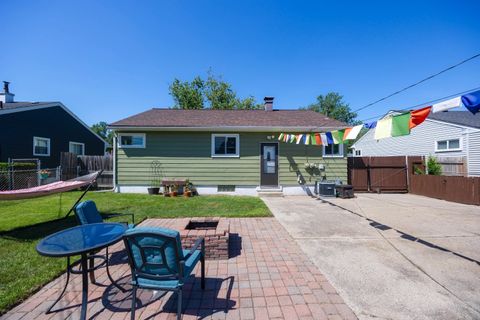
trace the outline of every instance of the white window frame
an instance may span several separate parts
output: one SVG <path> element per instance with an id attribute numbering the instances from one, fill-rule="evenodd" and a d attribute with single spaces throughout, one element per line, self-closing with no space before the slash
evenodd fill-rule
<path id="1" fill-rule="evenodd" d="M 361 156 L 362 154 L 361 149 L 354 149 L 354 156 Z M 357 153 L 358 151 L 358 155 Z"/>
<path id="2" fill-rule="evenodd" d="M 72 150 L 72 145 L 81 145 L 82 147 L 82 154 L 76 154 L 79 155 L 85 155 L 85 144 L 83 143 L 71 141 L 69 141 L 69 152 L 72 153 L 73 153 Z"/>
<path id="3" fill-rule="evenodd" d="M 342 144 L 338 144 L 339 148 L 339 154 L 332 155 L 330 154 L 326 154 L 325 152 L 326 146 L 324 145 L 322 146 L 323 152 L 323 157 L 328 158 L 343 158 L 344 156 L 344 145 Z"/>
<path id="4" fill-rule="evenodd" d="M 36 156 L 40 156 L 49 157 L 51 152 L 51 142 L 50 138 L 49 138 L 34 136 L 33 139 L 33 155 Z M 35 151 L 35 143 L 37 139 L 46 140 L 47 142 L 47 147 L 48 153 L 46 154 L 37 154 Z"/>
<path id="5" fill-rule="evenodd" d="M 239 158 L 240 156 L 240 135 L 238 134 L 212 134 L 211 137 L 211 157 L 214 158 Z M 229 138 L 233 137 L 236 138 L 236 153 L 234 154 L 215 154 L 215 138 L 217 137 Z"/>
<path id="6" fill-rule="evenodd" d="M 433 143 L 435 143 L 434 147 L 436 153 L 451 152 L 455 152 L 462 151 L 463 149 L 463 145 L 462 138 L 450 138 L 446 139 L 437 140 Z M 458 140 L 459 142 L 459 148 L 450 148 L 449 146 L 450 144 L 449 140 Z M 441 142 L 447 142 L 447 149 L 438 149 L 438 143 Z"/>
<path id="7" fill-rule="evenodd" d="M 146 134 L 144 133 L 120 133 L 118 134 L 117 143 L 118 147 L 121 148 L 125 149 L 128 148 L 146 148 Z M 141 145 L 122 145 L 121 142 L 123 136 L 141 136 L 143 140 L 143 144 Z"/>

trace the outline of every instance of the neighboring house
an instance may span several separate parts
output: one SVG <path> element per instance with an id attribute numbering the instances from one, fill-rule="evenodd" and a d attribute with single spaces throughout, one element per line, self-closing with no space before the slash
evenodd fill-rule
<path id="1" fill-rule="evenodd" d="M 60 165 L 60 152 L 71 152 L 81 155 L 104 155 L 106 142 L 60 102 L 15 102 L 13 94 L 9 92 L 8 81 L 4 85 L 4 92 L 0 93 L 0 162 L 6 162 L 10 159 L 40 159 L 42 168 L 53 168 Z"/>
<path id="2" fill-rule="evenodd" d="M 339 179 L 347 182 L 347 162 L 343 152 L 343 144 L 327 147 L 279 142 L 277 139 L 280 132 L 315 132 L 345 128 L 346 124 L 312 111 L 300 110 L 273 110 L 273 98 L 265 98 L 265 110 L 195 110 L 161 109 L 155 108 L 113 123 L 109 127 L 115 132 L 116 140 L 114 149 L 116 172 L 115 182 L 116 190 L 120 192 L 146 192 L 153 177 L 151 170 L 152 161 L 159 161 L 163 177 L 174 178 L 187 178 L 196 186 L 200 193 L 214 193 L 227 190 L 234 193 L 256 195 L 257 191 L 274 190 L 288 194 L 296 194 L 305 193 L 307 187 L 311 187 L 317 179 L 325 178 L 333 180 Z M 325 169 L 314 175 L 308 174 L 304 168 L 306 162 L 320 164 Z"/>
<path id="3" fill-rule="evenodd" d="M 374 129 L 370 130 L 352 145 L 352 152 L 354 156 L 392 156 L 407 155 L 434 156 L 438 158 L 457 157 L 462 157 L 466 165 L 466 174 L 469 176 L 480 176 L 480 113 L 474 115 L 468 111 L 450 111 L 431 114 L 423 123 L 411 130 L 410 135 L 383 139 L 379 140 L 374 139 Z"/>

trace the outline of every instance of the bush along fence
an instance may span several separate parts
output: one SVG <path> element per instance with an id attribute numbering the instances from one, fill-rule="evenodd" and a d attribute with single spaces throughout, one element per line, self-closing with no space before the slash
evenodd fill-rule
<path id="1" fill-rule="evenodd" d="M 390 157 L 348 157 L 348 178 L 349 184 L 353 185 L 356 192 L 408 192 L 419 195 L 461 203 L 468 204 L 480 205 L 480 177 L 450 176 L 452 171 L 444 172 L 444 160 L 439 160 L 433 157 L 413 156 L 394 156 Z M 464 165 L 462 162 L 449 160 L 449 164 L 457 164 Z"/>

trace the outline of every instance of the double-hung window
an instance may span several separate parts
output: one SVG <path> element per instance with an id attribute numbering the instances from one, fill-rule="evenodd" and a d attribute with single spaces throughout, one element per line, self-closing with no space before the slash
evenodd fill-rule
<path id="1" fill-rule="evenodd" d="M 330 144 L 326 146 L 323 146 L 323 156 L 326 157 L 343 157 L 343 144 Z"/>
<path id="2" fill-rule="evenodd" d="M 33 155 L 36 156 L 50 156 L 50 140 L 49 138 L 37 137 L 33 137 Z"/>
<path id="3" fill-rule="evenodd" d="M 85 147 L 84 143 L 73 142 L 69 142 L 69 152 L 78 155 L 84 155 L 85 153 Z"/>
<path id="4" fill-rule="evenodd" d="M 146 143 L 145 142 L 145 134 L 143 133 L 120 133 L 118 136 L 118 146 L 121 148 L 145 148 Z"/>
<path id="5" fill-rule="evenodd" d="M 451 139 L 449 140 L 442 140 L 436 141 L 435 150 L 437 152 L 459 151 L 461 151 L 461 144 L 460 139 Z"/>
<path id="6" fill-rule="evenodd" d="M 239 157 L 239 134 L 212 134 L 212 138 L 211 155 L 213 157 Z"/>

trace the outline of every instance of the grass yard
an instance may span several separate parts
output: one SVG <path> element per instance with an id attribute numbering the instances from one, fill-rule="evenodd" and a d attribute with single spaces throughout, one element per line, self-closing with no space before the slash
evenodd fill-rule
<path id="1" fill-rule="evenodd" d="M 79 196 L 80 192 L 69 192 L 61 196 L 57 195 L 35 199 L 14 201 L 0 201 L 0 315 L 43 285 L 47 283 L 64 271 L 65 267 L 65 259 L 46 258 L 39 255 L 35 250 L 36 243 L 44 237 L 54 232 L 73 226 L 77 224 L 74 217 L 58 220 L 64 216 Z M 134 213 L 136 223 L 148 218 L 200 217 L 205 216 L 242 217 L 263 217 L 272 215 L 261 199 L 254 197 L 226 196 L 202 196 L 190 198 L 177 197 L 173 198 L 135 194 L 119 194 L 108 192 L 90 192 L 83 198 L 95 201 L 100 212 L 105 213 Z"/>

